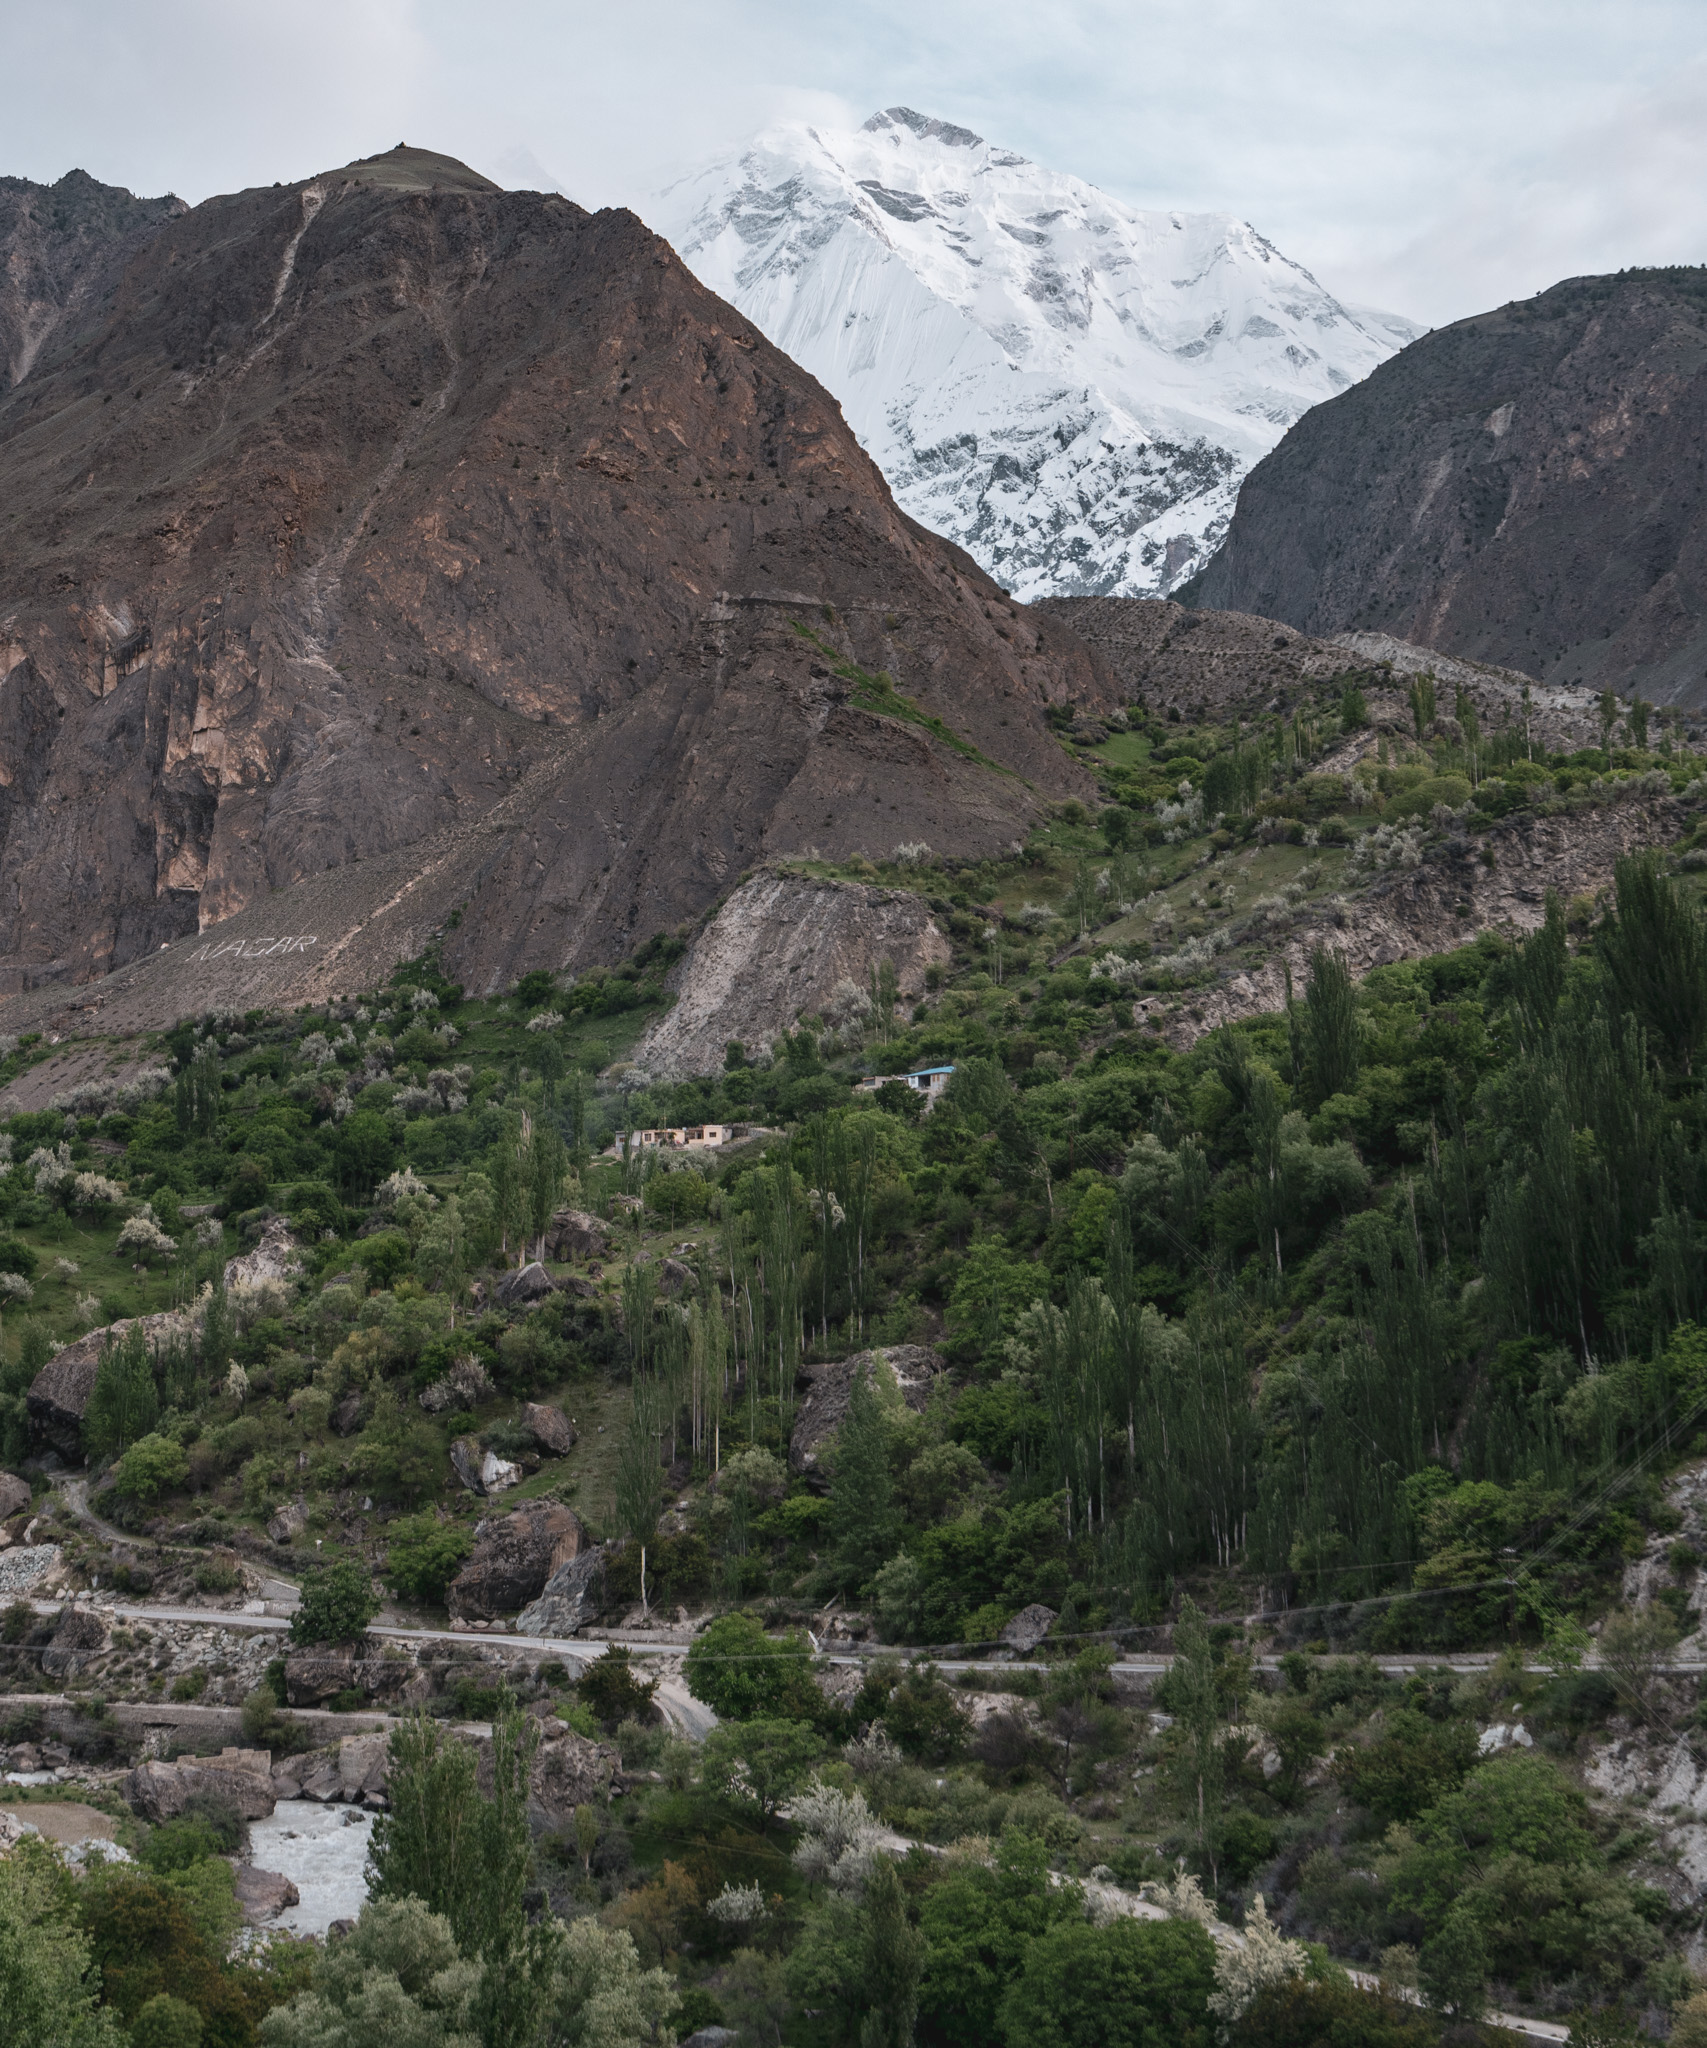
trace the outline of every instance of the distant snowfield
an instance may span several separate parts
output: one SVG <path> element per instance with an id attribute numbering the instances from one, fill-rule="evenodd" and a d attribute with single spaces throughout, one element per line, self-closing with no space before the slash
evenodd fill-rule
<path id="1" fill-rule="evenodd" d="M 1200 567 L 1221 540 L 1244 474 L 1308 407 L 1350 386 L 1422 330 L 1395 315 L 1350 311 L 1247 224 L 1225 215 L 1133 211 L 1074 177 L 1048 171 L 961 128 L 895 108 L 848 134 L 788 124 L 666 190 L 649 217 L 705 282 L 829 388 L 908 514 L 962 545 L 1015 594 L 1163 595 Z"/>

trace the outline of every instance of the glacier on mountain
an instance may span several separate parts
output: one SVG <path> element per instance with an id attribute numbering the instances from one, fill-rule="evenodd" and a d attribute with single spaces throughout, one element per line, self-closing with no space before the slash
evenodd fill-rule
<path id="1" fill-rule="evenodd" d="M 648 213 L 692 269 L 831 391 L 908 514 L 959 543 L 1015 594 L 1165 595 L 1194 573 L 1219 546 L 1245 473 L 1308 407 L 1359 380 L 1419 330 L 1393 314 L 1353 313 L 1247 224 L 1228 215 L 1135 210 L 961 128 L 895 107 L 850 133 L 790 123 L 669 188 Z"/>

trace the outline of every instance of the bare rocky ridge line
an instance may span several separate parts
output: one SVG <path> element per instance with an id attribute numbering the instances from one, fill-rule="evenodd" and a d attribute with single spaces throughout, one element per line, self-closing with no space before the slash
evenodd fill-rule
<path id="1" fill-rule="evenodd" d="M 1599 695 L 1586 687 L 1541 682 L 1518 670 L 1462 659 L 1382 633 L 1350 632 L 1318 639 L 1274 618 L 1181 605 L 1168 599 L 1058 598 L 1035 603 L 1032 613 L 1056 621 L 1105 658 L 1134 703 L 1196 720 L 1288 708 L 1302 689 L 1343 673 L 1389 669 L 1397 679 L 1432 674 L 1442 686 L 1440 714 L 1450 716 L 1450 691 L 1462 685 L 1473 700 L 1485 733 L 1523 720 L 1523 694 L 1528 688 L 1530 729 L 1536 744 L 1560 749 L 1599 742 Z M 1401 692 L 1395 704 L 1384 705 L 1390 730 L 1410 730 L 1410 714 Z"/>
<path id="2" fill-rule="evenodd" d="M 1707 419 L 1707 271 L 1680 267 L 1576 279 L 1421 337 L 1350 390 L 1307 412 L 1245 480 L 1224 544 L 1196 582 L 1195 602 L 1274 616 L 1312 634 L 1376 631 L 1537 675 L 1699 710 L 1707 706 L 1707 610 L 1701 569 L 1707 529 L 1698 476 Z"/>
<path id="3" fill-rule="evenodd" d="M 446 971 L 484 991 L 528 968 L 609 964 L 653 932 L 692 923 L 749 867 L 818 848 L 832 859 L 910 839 L 973 856 L 1021 837 L 1048 801 L 1089 790 L 1042 717 L 1052 701 L 1113 706 L 1118 686 L 1095 654 L 1069 638 L 1047 639 L 964 554 L 904 519 L 825 392 L 708 292 L 629 214 L 588 214 L 555 195 L 500 192 L 448 160 L 408 149 L 291 186 L 222 197 L 161 224 L 128 255 L 97 317 L 0 400 L 0 492 L 12 512 L 0 607 L 0 994 L 94 981 L 196 940 L 315 940 L 244 976 L 248 1002 L 287 1003 L 372 978 L 444 925 Z M 145 991 L 108 983 L 100 1008 L 150 1022 L 193 1006 L 156 974 Z M 859 675 L 887 671 L 901 697 L 972 750 L 881 709 Z M 25 1001 L 16 1022 L 60 1013 Z"/>

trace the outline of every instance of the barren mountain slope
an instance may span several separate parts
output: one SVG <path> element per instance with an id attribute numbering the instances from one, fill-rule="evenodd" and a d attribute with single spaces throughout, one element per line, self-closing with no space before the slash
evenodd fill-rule
<path id="1" fill-rule="evenodd" d="M 1551 747 L 1591 745 L 1600 737 L 1600 700 L 1593 690 L 1574 684 L 1540 684 L 1522 672 L 1454 657 L 1380 633 L 1352 632 L 1318 640 L 1272 618 L 1186 607 L 1172 601 L 1106 597 L 1041 599 L 1031 609 L 1033 618 L 1056 621 L 1106 660 L 1129 702 L 1189 719 L 1243 717 L 1292 707 L 1308 684 L 1338 677 L 1357 681 L 1366 693 L 1372 726 L 1407 731 L 1412 723 L 1408 678 L 1422 673 L 1434 677 L 1443 705 L 1465 689 L 1485 730 L 1526 723 L 1532 741 Z M 1374 747 L 1374 738 L 1353 736 L 1339 752 L 1345 767 Z"/>
<path id="2" fill-rule="evenodd" d="M 253 925 L 273 892 L 341 872 L 315 946 L 339 945 L 404 897 L 449 931 L 446 966 L 471 983 L 617 956 L 645 933 L 696 915 L 749 863 L 816 844 L 832 856 L 913 839 L 972 854 L 1012 841 L 1044 800 L 1086 787 L 1042 719 L 1047 699 L 1111 702 L 1114 682 L 1097 657 L 1063 635 L 1045 640 L 963 554 L 906 521 L 823 390 L 710 293 L 631 215 L 493 187 L 450 160 L 404 150 L 300 184 L 215 199 L 162 226 L 133 260 L 97 329 L 0 398 L 0 967 L 11 990 L 120 967 L 248 908 Z"/>
<path id="3" fill-rule="evenodd" d="M 125 263 L 164 223 L 186 209 L 174 196 L 145 200 L 74 169 L 50 187 L 19 178 L 0 176 L 0 393 L 23 379 L 35 363 L 69 343 L 98 316 Z"/>
<path id="4" fill-rule="evenodd" d="M 1368 628 L 1535 675 L 1697 708 L 1707 703 L 1707 519 L 1702 462 L 1707 439 L 1707 270 L 1673 269 L 1576 280 L 1421 338 L 1352 389 L 1307 413 L 1245 481 L 1225 543 L 1197 583 L 1196 602 L 1276 617 L 1317 636 Z"/>

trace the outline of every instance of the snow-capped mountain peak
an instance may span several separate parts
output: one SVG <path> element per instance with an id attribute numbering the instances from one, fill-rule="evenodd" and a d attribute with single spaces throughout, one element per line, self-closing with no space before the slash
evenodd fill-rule
<path id="1" fill-rule="evenodd" d="M 1360 378 L 1399 346 L 1393 316 L 1356 316 L 1247 223 L 1226 215 L 1130 209 L 1077 178 L 1048 170 L 953 123 L 892 107 L 850 133 L 790 123 L 669 189 L 652 210 L 654 222 L 705 280 L 830 388 L 910 515 L 957 540 L 1021 597 L 1078 592 L 1160 593 L 1192 574 L 1218 543 L 1243 475 L 1306 408 Z"/>

